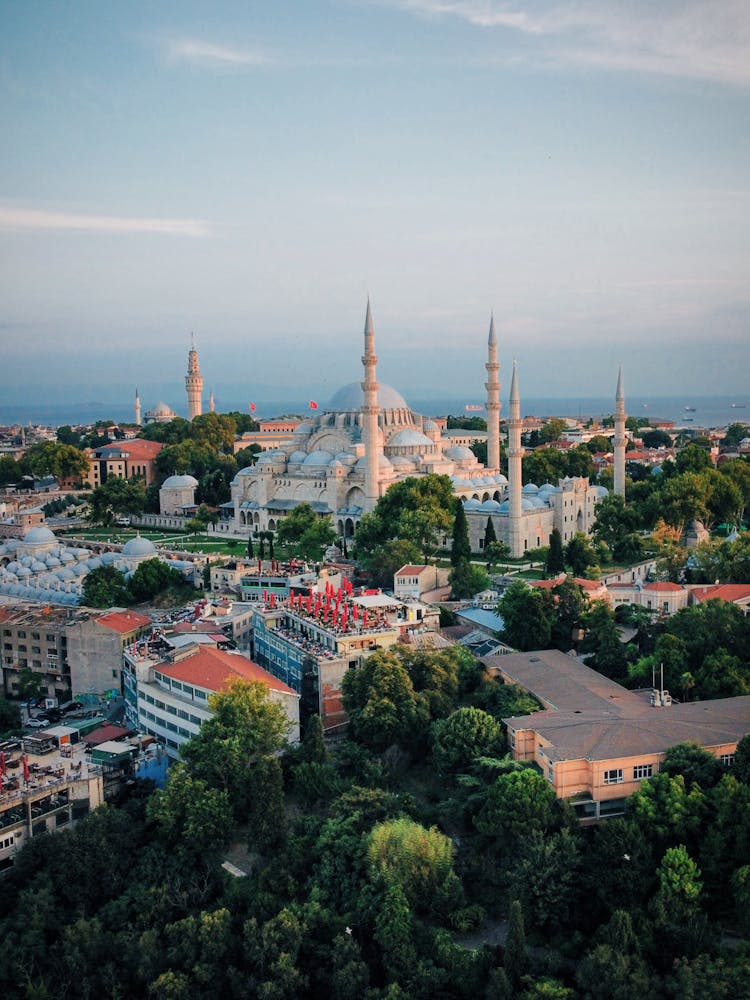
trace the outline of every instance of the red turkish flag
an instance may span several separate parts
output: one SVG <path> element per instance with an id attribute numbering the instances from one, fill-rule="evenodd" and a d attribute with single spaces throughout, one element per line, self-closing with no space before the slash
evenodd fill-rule
<path id="1" fill-rule="evenodd" d="M 255 412 L 256 410 L 256 405 L 253 401 L 249 403 L 249 408 L 250 412 Z"/>
<path id="2" fill-rule="evenodd" d="M 309 404 L 309 408 L 313 410 L 317 409 L 318 405 L 316 401 L 312 400 L 310 400 Z"/>

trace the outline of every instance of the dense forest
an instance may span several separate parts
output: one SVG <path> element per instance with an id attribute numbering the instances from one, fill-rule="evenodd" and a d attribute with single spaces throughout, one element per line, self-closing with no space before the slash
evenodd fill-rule
<path id="1" fill-rule="evenodd" d="M 345 703 L 351 718 L 349 737 L 329 746 L 317 717 L 309 720 L 301 747 L 284 751 L 286 718 L 260 685 L 236 684 L 214 698 L 214 716 L 187 747 L 163 791 L 139 783 L 124 801 L 102 807 L 71 831 L 35 838 L 22 852 L 0 895 L 0 996 L 7 998 L 290 998 L 578 998 L 739 998 L 750 992 L 750 739 L 743 740 L 729 770 L 694 745 L 673 747 L 662 770 L 630 799 L 626 815 L 594 827 L 581 827 L 535 767 L 521 766 L 509 759 L 500 718 L 537 708 L 527 693 L 489 678 L 466 652 L 404 649 L 376 653 L 345 681 Z M 236 878 L 220 866 L 227 857 L 248 875 Z"/>

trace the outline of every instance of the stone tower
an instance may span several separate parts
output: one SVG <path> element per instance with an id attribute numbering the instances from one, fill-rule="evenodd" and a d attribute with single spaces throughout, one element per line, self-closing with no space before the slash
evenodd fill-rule
<path id="1" fill-rule="evenodd" d="M 487 373 L 487 381 L 485 385 L 487 394 L 485 407 L 486 411 L 488 435 L 487 442 L 487 457 L 486 466 L 489 471 L 496 472 L 500 471 L 500 447 L 499 424 L 500 405 L 499 396 L 500 391 L 499 372 L 499 364 L 497 358 L 497 343 L 494 324 L 494 316 L 491 316 L 488 343 L 488 359 L 485 366 Z"/>
<path id="2" fill-rule="evenodd" d="M 209 400 L 209 411 L 213 413 L 215 410 L 215 402 L 213 390 L 211 390 Z"/>
<path id="3" fill-rule="evenodd" d="M 620 366 L 618 377 L 616 392 L 614 448 L 614 494 L 625 497 L 625 464 L 626 432 L 625 423 L 626 419 L 624 394 L 622 374 L 622 367 Z"/>
<path id="4" fill-rule="evenodd" d="M 141 426 L 142 424 L 141 403 L 138 388 L 136 388 L 135 397 L 135 422 L 137 426 Z"/>
<path id="5" fill-rule="evenodd" d="M 509 516 L 509 542 L 512 557 L 519 558 L 524 554 L 522 514 L 522 460 L 524 452 L 521 441 L 521 433 L 522 427 L 516 363 L 514 360 L 509 402 L 508 441 Z"/>
<path id="6" fill-rule="evenodd" d="M 370 304 L 368 296 L 364 334 L 364 353 L 362 357 L 364 376 L 361 386 L 363 393 L 363 427 L 366 462 L 365 467 L 365 481 L 366 509 L 371 512 L 379 497 L 379 475 L 380 437 L 378 419 L 380 410 L 378 402 L 378 385 L 376 373 L 377 357 L 375 353 L 375 337 Z"/>
<path id="7" fill-rule="evenodd" d="M 191 333 L 191 346 L 188 358 L 188 369 L 185 379 L 188 407 L 188 419 L 190 420 L 202 414 L 202 399 L 203 379 L 200 373 L 197 351 L 195 347 L 194 337 Z"/>

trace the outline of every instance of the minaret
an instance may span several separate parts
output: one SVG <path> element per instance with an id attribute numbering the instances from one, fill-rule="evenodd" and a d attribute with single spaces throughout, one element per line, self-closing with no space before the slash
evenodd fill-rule
<path id="1" fill-rule="evenodd" d="M 488 378 L 485 386 L 487 393 L 485 408 L 486 409 L 488 434 L 487 441 L 487 461 L 486 466 L 489 471 L 496 472 L 500 471 L 500 448 L 499 425 L 500 404 L 499 397 L 500 390 L 499 373 L 499 364 L 497 358 L 497 344 L 494 323 L 494 316 L 491 315 L 488 343 L 488 359 L 485 366 Z"/>
<path id="2" fill-rule="evenodd" d="M 509 403 L 508 440 L 509 515 L 509 542 L 512 558 L 519 558 L 523 556 L 524 550 L 523 540 L 524 536 L 522 522 L 522 467 L 523 449 L 521 441 L 522 424 L 520 414 L 520 398 L 518 386 L 516 361 L 514 361 Z"/>
<path id="3" fill-rule="evenodd" d="M 626 431 L 625 425 L 626 417 L 622 372 L 622 368 L 620 365 L 616 391 L 614 450 L 614 494 L 625 497 L 625 465 Z"/>
<path id="4" fill-rule="evenodd" d="M 135 422 L 137 426 L 142 426 L 141 403 L 138 389 L 136 386 L 135 399 Z"/>
<path id="5" fill-rule="evenodd" d="M 197 351 L 195 347 L 194 336 L 191 332 L 191 347 L 188 358 L 188 369 L 185 379 L 188 407 L 188 419 L 191 420 L 202 413 L 202 399 L 203 379 L 200 373 Z"/>
<path id="6" fill-rule="evenodd" d="M 364 353 L 362 357 L 364 376 L 361 386 L 363 393 L 363 423 L 365 454 L 365 495 L 367 511 L 372 511 L 379 497 L 379 468 L 380 440 L 378 422 L 380 410 L 378 403 L 378 384 L 376 376 L 377 357 L 375 353 L 375 336 L 372 320 L 370 302 L 368 296 L 364 334 Z"/>
<path id="7" fill-rule="evenodd" d="M 213 390 L 211 390 L 209 400 L 209 411 L 213 413 L 215 410 L 215 402 Z"/>

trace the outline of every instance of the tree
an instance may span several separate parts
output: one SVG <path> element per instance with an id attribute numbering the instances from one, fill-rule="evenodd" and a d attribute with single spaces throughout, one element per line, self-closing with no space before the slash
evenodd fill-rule
<path id="1" fill-rule="evenodd" d="M 459 499 L 455 501 L 455 513 L 453 525 L 451 550 L 450 557 L 451 564 L 454 569 L 463 561 L 468 563 L 471 558 L 468 524 L 463 505 Z"/>
<path id="2" fill-rule="evenodd" d="M 486 793 L 485 802 L 474 821 L 476 827 L 483 834 L 497 838 L 506 845 L 519 844 L 535 830 L 544 832 L 552 827 L 556 818 L 556 801 L 554 791 L 546 780 L 534 770 L 527 768 L 500 775 Z"/>
<path id="3" fill-rule="evenodd" d="M 553 528 L 550 537 L 550 542 L 545 563 L 545 576 L 550 577 L 554 577 L 563 572 L 565 567 L 562 537 L 559 529 Z"/>
<path id="4" fill-rule="evenodd" d="M 484 548 L 485 554 L 489 545 L 494 542 L 497 542 L 496 530 L 491 516 L 488 516 L 484 537 Z"/>
<path id="5" fill-rule="evenodd" d="M 565 652 L 570 650 L 574 641 L 574 633 L 580 628 L 581 622 L 586 610 L 586 599 L 580 585 L 575 583 L 572 578 L 568 577 L 551 590 L 555 603 L 556 614 L 552 626 L 551 638 L 555 647 Z"/>
<path id="6" fill-rule="evenodd" d="M 672 445 L 672 437 L 667 432 L 657 428 L 658 429 L 647 430 L 640 436 L 644 447 L 656 449 L 661 448 L 670 448 Z"/>
<path id="7" fill-rule="evenodd" d="M 434 723 L 432 728 L 433 756 L 439 768 L 443 771 L 460 771 L 471 767 L 478 756 L 493 757 L 498 756 L 504 751 L 505 741 L 501 725 L 489 714 L 477 708 L 464 707 L 457 710 L 447 717 Z"/>
<path id="8" fill-rule="evenodd" d="M 51 475 L 59 479 L 70 480 L 80 480 L 87 475 L 89 467 L 88 459 L 85 453 L 78 448 L 55 441 L 44 441 L 33 445 L 25 451 L 20 461 L 20 465 L 23 470 L 35 476 L 40 477 Z"/>
<path id="9" fill-rule="evenodd" d="M 380 751 L 395 742 L 409 743 L 418 736 L 428 720 L 427 700 L 415 691 L 407 670 L 395 652 L 378 650 L 366 659 L 362 666 L 345 674 L 342 685 L 344 706 L 349 716 L 352 731 L 364 744 Z"/>
<path id="10" fill-rule="evenodd" d="M 470 597 L 486 589 L 489 585 L 489 578 L 486 570 L 482 567 L 471 564 L 467 559 L 461 559 L 452 569 L 449 576 L 449 581 L 451 585 L 451 597 L 455 599 Z"/>
<path id="11" fill-rule="evenodd" d="M 302 503 L 292 510 L 278 525 L 277 533 L 279 544 L 295 546 L 303 559 L 320 559 L 325 549 L 335 542 L 335 532 L 329 518 L 315 513 L 309 504 Z"/>
<path id="12" fill-rule="evenodd" d="M 169 566 L 168 562 L 156 557 L 144 561 L 139 564 L 128 582 L 127 586 L 134 601 L 139 602 L 147 601 L 169 589 L 181 589 L 187 587 L 192 588 L 192 584 L 187 584 L 182 574 Z"/>
<path id="13" fill-rule="evenodd" d="M 247 819 L 250 848 L 266 851 L 279 845 L 286 837 L 286 817 L 284 805 L 284 783 L 280 760 L 275 756 L 264 755 L 253 762 L 252 766 L 248 768 L 246 779 L 247 783 L 246 798 L 248 804 Z"/>
<path id="14" fill-rule="evenodd" d="M 270 700 L 268 688 L 262 682 L 246 681 L 237 678 L 229 681 L 224 689 L 209 697 L 209 706 L 214 715 L 202 725 L 200 733 L 182 747 L 182 755 L 191 773 L 211 786 L 227 792 L 237 819 L 245 818 L 250 807 L 249 771 L 259 758 L 272 754 L 283 747 L 290 728 L 289 720 L 281 705 Z"/>
<path id="15" fill-rule="evenodd" d="M 547 420 L 539 431 L 539 439 L 540 443 L 547 443 L 559 440 L 563 433 L 567 427 L 567 422 L 561 418 L 552 417 Z"/>
<path id="16" fill-rule="evenodd" d="M 675 463 L 678 473 L 691 472 L 698 473 L 713 468 L 713 466 L 710 455 L 706 450 L 693 443 L 691 443 L 679 451 L 676 457 Z"/>
<path id="17" fill-rule="evenodd" d="M 374 938 L 381 950 L 384 969 L 389 980 L 394 981 L 405 980 L 411 975 L 417 960 L 417 954 L 413 939 L 413 918 L 404 891 L 397 882 L 389 885 L 375 923 Z"/>
<path id="18" fill-rule="evenodd" d="M 425 558 L 429 557 L 452 527 L 455 507 L 452 482 L 448 476 L 430 474 L 419 478 L 409 477 L 392 485 L 378 501 L 373 511 L 362 518 L 356 532 L 355 539 L 358 558 L 366 557 L 390 539 L 397 538 L 409 539 L 420 548 Z"/>
<path id="19" fill-rule="evenodd" d="M 721 442 L 724 447 L 736 447 L 742 440 L 750 435 L 750 427 L 746 424 L 739 422 L 733 422 L 727 427 L 725 435 Z"/>
<path id="20" fill-rule="evenodd" d="M 0 734 L 4 734 L 11 730 L 20 728 L 21 724 L 21 713 L 18 706 L 8 701 L 4 696 L 0 695 Z M 20 683 L 19 685 L 19 695 L 20 693 Z M 37 678 L 37 687 L 39 686 Z"/>
<path id="21" fill-rule="evenodd" d="M 138 479 L 125 479 L 110 475 L 105 482 L 92 491 L 90 501 L 91 517 L 93 521 L 107 525 L 113 522 L 115 515 L 141 514 L 145 508 L 146 500 L 146 492 L 144 482 Z"/>
<path id="22" fill-rule="evenodd" d="M 492 566 L 497 564 L 509 558 L 510 554 L 510 547 L 504 541 L 492 541 L 485 547 L 484 554 L 486 563 L 487 571 L 491 571 Z"/>
<path id="23" fill-rule="evenodd" d="M 589 439 L 585 444 L 585 446 L 592 454 L 597 453 L 608 453 L 612 451 L 612 439 L 601 434 L 598 434 Z"/>
<path id="24" fill-rule="evenodd" d="M 549 648 L 551 637 L 553 610 L 549 596 L 540 590 L 530 587 L 522 581 L 513 581 L 508 587 L 498 603 L 497 612 L 504 620 L 503 635 L 506 642 L 515 648 L 524 651 Z"/>
<path id="25" fill-rule="evenodd" d="M 516 899 L 511 901 L 508 916 L 508 926 L 503 955 L 503 969 L 511 986 L 516 987 L 520 982 L 527 965 L 524 918 L 521 902 Z"/>
<path id="26" fill-rule="evenodd" d="M 580 647 L 581 652 L 590 654 L 584 662 L 606 676 L 615 679 L 624 679 L 627 672 L 627 662 L 615 621 L 614 613 L 605 600 L 594 600 L 582 619 L 585 634 Z"/>
<path id="27" fill-rule="evenodd" d="M 732 775 L 745 784 L 750 785 L 750 734 L 744 736 L 738 743 L 736 749 L 734 762 L 732 766 Z"/>
<path id="28" fill-rule="evenodd" d="M 0 457 L 0 486 L 14 485 L 18 483 L 23 475 L 22 469 L 18 462 L 9 456 L 5 455 Z"/>
<path id="29" fill-rule="evenodd" d="M 155 792 L 148 804 L 148 818 L 157 826 L 160 835 L 171 849 L 195 859 L 218 852 L 230 840 L 232 825 L 232 811 L 226 791 L 210 787 L 207 783 L 193 776 L 184 763 L 176 763 L 171 767 L 166 789 Z"/>
<path id="30" fill-rule="evenodd" d="M 722 776 L 722 766 L 716 758 L 697 743 L 683 742 L 670 747 L 667 751 L 661 765 L 660 771 L 671 776 L 682 775 L 687 785 L 698 784 L 703 790 L 707 790 L 715 785 Z"/>
<path id="31" fill-rule="evenodd" d="M 83 581 L 82 592 L 82 602 L 85 606 L 93 608 L 106 608 L 130 604 L 130 596 L 125 579 L 122 573 L 113 566 L 105 565 L 88 572 Z"/>
<path id="32" fill-rule="evenodd" d="M 319 714 L 312 714 L 307 722 L 301 747 L 302 756 L 305 761 L 316 763 L 323 763 L 327 758 L 327 749 L 325 743 L 322 722 Z"/>
<path id="33" fill-rule="evenodd" d="M 584 577 L 589 569 L 597 565 L 597 555 L 590 540 L 584 532 L 576 532 L 565 547 L 565 561 L 574 576 Z"/>
<path id="34" fill-rule="evenodd" d="M 689 791 L 684 778 L 680 775 L 673 777 L 665 773 L 660 773 L 641 783 L 640 789 L 628 798 L 626 806 L 626 816 L 638 824 L 644 837 L 652 838 L 657 846 L 669 843 L 689 841 L 699 829 L 705 806 L 705 798 L 702 791 L 694 785 Z"/>
<path id="35" fill-rule="evenodd" d="M 367 856 L 371 877 L 382 880 L 388 890 L 396 884 L 403 892 L 409 906 L 419 912 L 429 912 L 434 906 L 436 896 L 442 892 L 448 879 L 455 880 L 453 869 L 454 846 L 452 840 L 434 827 L 428 829 L 408 818 L 402 817 L 375 824 L 367 840 Z"/>

